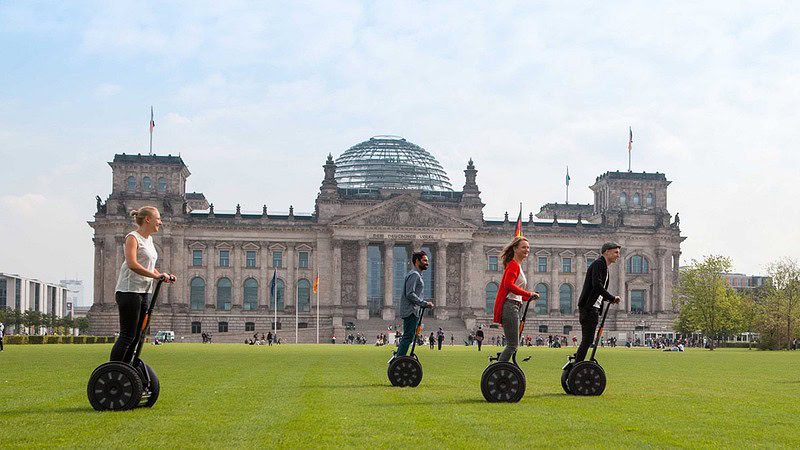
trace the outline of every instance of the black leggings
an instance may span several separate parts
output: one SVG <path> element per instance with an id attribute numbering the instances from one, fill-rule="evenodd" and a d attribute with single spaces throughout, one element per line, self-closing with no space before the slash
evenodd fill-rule
<path id="1" fill-rule="evenodd" d="M 136 346 L 134 341 L 140 317 L 146 312 L 147 306 L 147 293 L 121 292 L 116 292 L 115 297 L 119 310 L 120 332 L 110 354 L 110 361 L 120 361 L 129 362 L 133 356 Z"/>
<path id="2" fill-rule="evenodd" d="M 579 320 L 581 325 L 582 335 L 582 339 L 580 345 L 577 350 L 575 356 L 575 361 L 578 362 L 584 360 L 589 349 L 592 345 L 594 340 L 596 327 L 597 327 L 599 319 L 599 309 L 592 307 L 587 310 L 580 310 Z"/>

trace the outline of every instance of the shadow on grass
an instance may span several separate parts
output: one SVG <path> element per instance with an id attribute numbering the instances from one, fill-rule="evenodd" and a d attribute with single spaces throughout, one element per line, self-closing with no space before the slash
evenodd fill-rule
<path id="1" fill-rule="evenodd" d="M 0 411 L 0 417 L 10 417 L 20 415 L 46 414 L 59 413 L 85 413 L 96 412 L 88 405 L 85 407 L 75 407 L 59 409 L 52 409 L 48 410 L 40 409 L 8 410 Z"/>
<path id="2" fill-rule="evenodd" d="M 303 389 L 356 389 L 375 388 L 384 387 L 391 388 L 392 386 L 387 383 L 374 383 L 372 384 L 341 384 L 337 385 L 333 384 L 323 385 L 325 384 L 313 385 L 303 385 L 297 387 Z"/>

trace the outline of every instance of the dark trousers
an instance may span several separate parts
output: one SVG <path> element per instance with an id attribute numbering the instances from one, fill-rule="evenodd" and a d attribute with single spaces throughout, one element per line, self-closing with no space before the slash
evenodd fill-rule
<path id="1" fill-rule="evenodd" d="M 574 357 L 576 362 L 584 360 L 589 349 L 593 342 L 595 331 L 599 321 L 599 309 L 592 307 L 585 309 L 581 309 L 579 319 L 582 330 L 582 339 Z"/>
<path id="2" fill-rule="evenodd" d="M 482 339 L 476 339 L 478 348 L 478 351 L 481 351 L 482 341 Z"/>
<path id="3" fill-rule="evenodd" d="M 403 333 L 395 356 L 405 356 L 412 341 L 412 339 L 416 339 L 416 329 L 418 318 L 416 315 L 412 314 L 410 316 L 403 318 Z"/>
<path id="4" fill-rule="evenodd" d="M 0 351 L 3 351 L 4 350 L 3 343 L 3 339 L 4 338 L 0 337 Z"/>
<path id="5" fill-rule="evenodd" d="M 136 349 L 136 342 L 134 342 L 138 324 L 140 317 L 146 312 L 147 306 L 147 294 L 143 293 L 123 292 L 116 292 L 115 299 L 119 310 L 120 332 L 110 354 L 110 361 L 120 361 L 129 362 L 133 356 Z"/>
<path id="6" fill-rule="evenodd" d="M 439 339 L 438 340 L 438 350 L 441 350 L 443 342 L 443 338 Z"/>

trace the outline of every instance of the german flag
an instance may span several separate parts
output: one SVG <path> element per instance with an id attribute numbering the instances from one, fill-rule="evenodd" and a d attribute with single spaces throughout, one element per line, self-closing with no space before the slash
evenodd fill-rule
<path id="1" fill-rule="evenodd" d="M 521 237 L 522 235 L 521 225 L 522 211 L 522 205 L 520 202 L 520 210 L 517 221 L 516 226 L 515 234 L 514 237 Z"/>

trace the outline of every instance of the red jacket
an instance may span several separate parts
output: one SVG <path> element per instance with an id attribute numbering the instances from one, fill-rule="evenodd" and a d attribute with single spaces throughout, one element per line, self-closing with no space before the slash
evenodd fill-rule
<path id="1" fill-rule="evenodd" d="M 502 315 L 503 305 L 506 298 L 510 293 L 516 294 L 522 296 L 523 300 L 527 300 L 532 294 L 532 293 L 520 288 L 514 284 L 520 273 L 521 269 L 519 263 L 512 259 L 505 268 L 502 280 L 497 293 L 495 301 L 493 322 L 502 324 Z"/>

